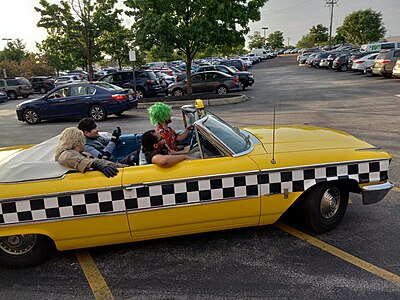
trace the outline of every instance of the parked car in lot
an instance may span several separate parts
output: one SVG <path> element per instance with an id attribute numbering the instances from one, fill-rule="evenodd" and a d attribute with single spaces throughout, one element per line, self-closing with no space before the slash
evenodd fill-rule
<path id="1" fill-rule="evenodd" d="M 81 70 L 73 70 L 68 72 L 67 71 L 67 75 L 77 75 L 80 80 L 89 80 L 89 73 L 87 71 Z"/>
<path id="2" fill-rule="evenodd" d="M 163 89 L 160 85 L 158 78 L 152 70 L 135 70 L 135 82 L 133 79 L 133 71 L 122 71 L 115 73 L 107 75 L 99 79 L 100 82 L 107 82 L 121 87 L 126 88 L 136 89 L 136 95 L 138 99 L 145 97 L 155 96 L 156 95 L 163 92 Z"/>
<path id="3" fill-rule="evenodd" d="M 396 65 L 394 66 L 392 75 L 396 78 L 400 78 L 400 59 L 399 59 L 396 61 Z"/>
<path id="4" fill-rule="evenodd" d="M 364 73 L 366 73 L 368 68 L 369 70 L 374 64 L 374 62 L 378 55 L 378 53 L 373 53 L 359 58 L 353 61 L 352 66 L 352 70 L 354 71 L 358 71 Z"/>
<path id="5" fill-rule="evenodd" d="M 321 52 L 314 58 L 313 63 L 313 65 L 316 67 L 322 67 L 324 66 L 320 66 L 321 61 L 323 60 L 325 61 L 329 54 L 326 52 Z"/>
<path id="6" fill-rule="evenodd" d="M 305 62 L 306 64 L 306 65 L 310 66 L 314 66 L 313 61 L 314 63 L 314 59 L 318 56 L 319 53 L 313 53 L 309 55 Z"/>
<path id="7" fill-rule="evenodd" d="M 333 61 L 333 63 L 332 68 L 339 71 L 347 71 L 348 69 L 348 61 L 350 54 L 343 54 L 339 56 Z"/>
<path id="8" fill-rule="evenodd" d="M 6 92 L 0 91 L 0 102 L 4 102 L 8 100 L 8 96 Z"/>
<path id="9" fill-rule="evenodd" d="M 333 61 L 339 56 L 343 54 L 342 52 L 330 52 L 330 53 L 327 58 L 328 67 L 331 68 L 333 68 Z"/>
<path id="10" fill-rule="evenodd" d="M 51 90 L 55 87 L 55 81 L 53 77 L 47 76 L 37 76 L 33 77 L 30 77 L 29 80 L 30 81 L 35 92 L 39 92 L 43 94 Z"/>
<path id="11" fill-rule="evenodd" d="M 254 77 L 252 73 L 247 71 L 237 71 L 230 66 L 220 65 L 211 65 L 209 66 L 200 66 L 198 70 L 199 72 L 206 71 L 210 71 L 214 70 L 222 72 L 228 74 L 232 76 L 238 76 L 239 80 L 240 90 L 245 90 L 248 86 L 252 86 L 254 83 Z"/>
<path id="12" fill-rule="evenodd" d="M 298 55 L 296 59 L 299 65 L 301 64 L 305 64 L 307 59 L 312 53 L 313 52 L 304 52 L 306 53 L 302 53 Z"/>
<path id="13" fill-rule="evenodd" d="M 353 53 L 349 58 L 348 63 L 348 67 L 349 69 L 353 69 L 352 66 L 354 61 L 366 56 L 370 54 L 376 54 L 379 52 L 375 51 L 371 51 L 367 52 Z"/>
<path id="14" fill-rule="evenodd" d="M 395 65 L 397 60 L 400 59 L 400 49 L 392 49 L 388 50 L 384 50 L 380 51 L 378 56 L 376 59 L 374 64 L 372 68 L 372 73 L 375 75 L 381 75 L 385 77 L 391 77 L 392 75 L 393 69 Z"/>
<path id="15" fill-rule="evenodd" d="M 0 91 L 1 91 L 5 92 L 10 100 L 14 100 L 21 96 L 21 97 L 25 98 L 29 97 L 29 95 L 34 93 L 34 91 L 30 82 L 24 77 L 6 77 L 8 78 L 0 79 Z"/>
<path id="16" fill-rule="evenodd" d="M 246 71 L 247 69 L 246 65 L 244 61 L 240 59 L 232 59 L 228 60 L 224 60 L 219 62 L 218 64 L 230 66 L 234 66 L 235 67 L 239 70 L 242 71 Z"/>
<path id="17" fill-rule="evenodd" d="M 44 262 L 54 249 L 64 250 L 132 242 L 188 234 L 252 226 L 272 225 L 289 209 L 299 216 L 307 227 L 318 233 L 330 231 L 337 227 L 345 215 L 349 200 L 349 193 L 359 193 L 361 197 L 351 199 L 369 205 L 381 201 L 393 186 L 389 180 L 389 168 L 392 157 L 382 150 L 349 134 L 336 130 L 311 126 L 277 126 L 236 128 L 207 110 L 199 100 L 195 104 L 182 107 L 183 127 L 192 126 L 201 158 L 181 162 L 167 169 L 152 164 L 123 167 L 115 177 L 109 179 L 101 172 L 92 170 L 82 173 L 59 165 L 53 158 L 59 137 L 54 137 L 37 145 L 14 146 L 0 149 L 0 257 L 0 264 L 13 268 L 29 267 Z M 129 153 L 140 148 L 141 134 L 122 135 L 112 155 L 119 160 Z M 370 220 L 372 226 L 380 226 L 382 221 L 378 218 Z M 275 143 L 271 142 L 276 133 Z M 349 226 L 345 230 L 354 230 Z"/>
<path id="18" fill-rule="evenodd" d="M 138 102 L 131 89 L 125 89 L 103 82 L 83 82 L 64 85 L 56 88 L 40 98 L 25 101 L 17 105 L 16 110 L 18 120 L 31 124 L 39 124 L 41 120 L 75 118 L 88 116 L 98 121 L 102 121 L 106 119 L 108 115 L 114 114 L 119 115 L 125 111 L 137 107 Z"/>
<path id="19" fill-rule="evenodd" d="M 73 83 L 82 82 L 79 75 L 65 75 L 63 76 L 57 77 L 55 81 L 55 86 L 58 86 L 70 83 Z"/>
<path id="20" fill-rule="evenodd" d="M 191 74 L 192 86 L 192 93 L 209 93 L 226 94 L 233 90 L 237 90 L 240 88 L 238 76 L 232 76 L 228 74 L 218 71 L 206 71 L 204 72 L 198 72 L 192 75 Z M 168 88 L 168 94 L 174 96 L 181 96 L 187 93 L 187 80 L 185 80 L 171 84 Z"/>

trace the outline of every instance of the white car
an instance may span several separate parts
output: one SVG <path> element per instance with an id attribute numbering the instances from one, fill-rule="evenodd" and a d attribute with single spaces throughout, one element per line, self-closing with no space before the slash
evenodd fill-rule
<path id="1" fill-rule="evenodd" d="M 252 67 L 253 63 L 253 61 L 248 57 L 244 56 L 239 58 L 242 60 L 243 60 L 246 66 L 246 68 L 248 68 Z"/>
<path id="2" fill-rule="evenodd" d="M 395 66 L 394 66 L 392 75 L 397 78 L 400 78 L 400 60 L 399 58 L 396 62 Z"/>
<path id="3" fill-rule="evenodd" d="M 65 84 L 72 83 L 80 82 L 82 81 L 79 76 L 80 75 L 64 75 L 66 76 L 57 77 L 55 81 L 55 85 L 57 86 Z"/>
<path id="4" fill-rule="evenodd" d="M 374 64 L 374 62 L 379 53 L 374 53 L 362 57 L 353 61 L 352 68 L 353 71 L 359 71 L 365 73 L 367 69 L 371 68 Z"/>

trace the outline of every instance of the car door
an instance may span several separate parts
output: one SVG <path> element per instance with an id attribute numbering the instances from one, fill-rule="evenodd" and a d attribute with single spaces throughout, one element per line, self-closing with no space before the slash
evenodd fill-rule
<path id="1" fill-rule="evenodd" d="M 60 88 L 52 92 L 48 97 L 48 104 L 44 110 L 41 114 L 45 117 L 49 117 L 56 118 L 60 117 L 79 116 L 85 115 L 85 106 L 84 102 L 88 99 L 85 99 L 87 96 L 80 93 L 80 90 L 86 87 L 78 85 L 76 86 L 72 86 Z"/>
<path id="2" fill-rule="evenodd" d="M 225 229 L 258 225 L 260 212 L 260 200 L 257 182 L 258 167 L 247 155 L 239 157 L 218 157 L 184 161 L 170 168 L 161 168 L 152 164 L 148 165 L 124 168 L 123 180 L 124 194 L 130 228 L 134 240 L 138 240 Z"/>
<path id="3" fill-rule="evenodd" d="M 208 90 L 205 88 L 204 81 L 204 73 L 200 74 L 196 74 L 192 76 L 192 92 L 195 93 L 205 92 Z"/>

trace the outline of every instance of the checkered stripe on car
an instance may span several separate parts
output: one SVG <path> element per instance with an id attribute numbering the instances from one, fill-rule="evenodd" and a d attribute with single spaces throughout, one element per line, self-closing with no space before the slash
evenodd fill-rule
<path id="1" fill-rule="evenodd" d="M 268 171 L 232 174 L 207 178 L 191 179 L 185 181 L 153 183 L 148 185 L 116 189 L 109 191 L 89 191 L 75 194 L 54 196 L 24 200 L 16 200 L 0 204 L 0 224 L 10 224 L 23 222 L 40 221 L 100 215 L 112 213 L 119 213 L 127 211 L 138 211 L 147 209 L 181 205 L 185 204 L 202 203 L 230 199 L 241 199 L 249 197 L 257 197 L 261 195 L 281 194 L 285 192 L 302 192 L 319 182 L 343 179 L 353 179 L 360 183 L 384 181 L 388 179 L 389 160 L 383 161 L 366 162 L 343 165 L 312 167 L 300 169 L 282 170 L 274 172 Z"/>

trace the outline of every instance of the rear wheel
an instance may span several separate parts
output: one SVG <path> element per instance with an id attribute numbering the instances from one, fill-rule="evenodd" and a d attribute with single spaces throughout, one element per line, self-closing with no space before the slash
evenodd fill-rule
<path id="1" fill-rule="evenodd" d="M 304 220 L 309 227 L 316 232 L 321 233 L 331 230 L 338 226 L 344 215 L 348 204 L 349 192 L 343 187 L 335 183 L 322 183 L 313 188 L 313 190 L 309 191 L 304 202 L 303 211 Z"/>
<path id="2" fill-rule="evenodd" d="M 40 89 L 40 93 L 45 94 L 47 92 L 46 88 L 42 87 Z"/>
<path id="3" fill-rule="evenodd" d="M 26 109 L 23 114 L 23 118 L 27 123 L 31 125 L 40 123 L 40 117 L 37 111 L 33 109 Z"/>
<path id="4" fill-rule="evenodd" d="M 11 91 L 6 94 L 8 94 L 8 98 L 11 100 L 14 100 L 18 98 L 18 97 L 15 91 Z"/>
<path id="5" fill-rule="evenodd" d="M 88 115 L 96 121 L 102 121 L 106 120 L 107 116 L 106 110 L 100 105 L 94 105 L 90 107 Z"/>
<path id="6" fill-rule="evenodd" d="M 54 251 L 54 245 L 48 237 L 42 235 L 30 234 L 25 234 L 23 235 L 17 235 L 2 237 L 0 237 L 0 264 L 10 268 L 20 268 L 32 266 L 39 264 L 45 261 L 48 256 Z"/>
<path id="7" fill-rule="evenodd" d="M 228 89 L 224 86 L 218 86 L 216 90 L 217 94 L 221 95 L 226 94 L 228 93 Z"/>
<path id="8" fill-rule="evenodd" d="M 341 65 L 339 70 L 342 71 L 347 71 L 348 70 L 348 66 L 346 64 L 342 64 L 344 65 Z"/>
<path id="9" fill-rule="evenodd" d="M 144 98 L 145 94 L 143 90 L 139 89 L 137 89 L 136 92 L 136 96 L 138 100 Z"/>
<path id="10" fill-rule="evenodd" d="M 239 89 L 241 90 L 245 90 L 246 86 L 244 83 L 245 82 L 239 81 Z"/>

